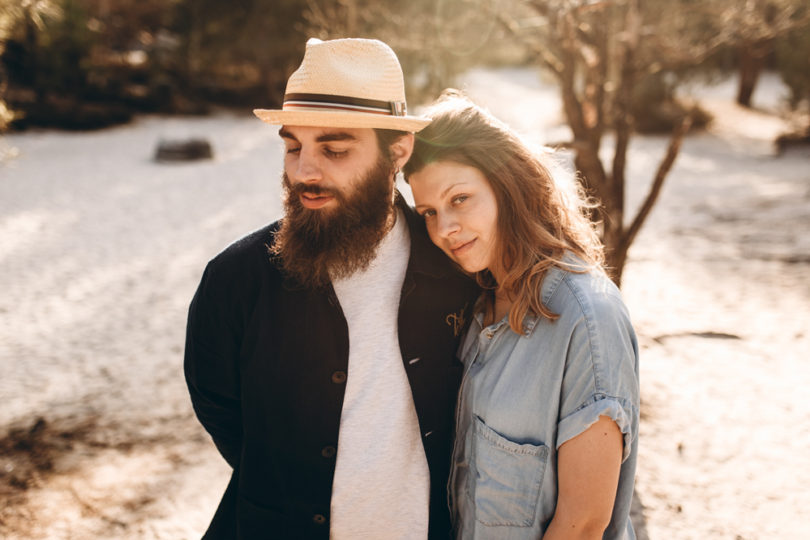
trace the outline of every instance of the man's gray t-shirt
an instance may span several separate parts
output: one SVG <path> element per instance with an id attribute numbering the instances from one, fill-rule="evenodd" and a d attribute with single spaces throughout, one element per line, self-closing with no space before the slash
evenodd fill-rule
<path id="1" fill-rule="evenodd" d="M 399 212 L 395 225 L 382 241 L 375 259 L 368 268 L 347 278 L 334 281 L 333 285 L 348 325 L 349 335 L 349 364 L 340 427 L 331 506 L 331 539 L 375 538 L 426 539 L 428 531 L 430 476 L 410 387 L 399 347 L 397 324 L 400 295 L 409 257 L 410 241 L 404 216 Z"/>

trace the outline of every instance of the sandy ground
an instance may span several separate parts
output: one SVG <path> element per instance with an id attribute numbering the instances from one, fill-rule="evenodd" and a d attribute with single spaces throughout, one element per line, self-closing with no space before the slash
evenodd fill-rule
<path id="1" fill-rule="evenodd" d="M 197 538 L 206 527 L 228 478 L 228 469 L 194 419 L 181 374 L 186 309 L 206 261 L 234 239 L 279 216 L 280 144 L 273 129 L 248 116 L 219 115 L 208 118 L 143 118 L 127 126 L 90 133 L 37 132 L 8 136 L 1 143 L 17 151 L 0 166 L 0 465 L 0 537 L 25 539 L 112 538 L 149 540 Z M 776 113 L 782 88 L 770 77 L 753 98 L 758 111 L 742 111 L 731 104 L 732 83 L 698 91 L 706 107 L 720 115 L 712 130 L 689 137 L 651 217 L 631 251 L 622 287 L 642 344 L 642 424 L 637 493 L 641 508 L 636 520 L 641 538 L 725 539 L 805 538 L 810 524 L 810 402 L 801 396 L 810 384 L 810 368 L 805 357 L 810 344 L 810 151 L 794 149 L 776 157 L 771 140 L 786 126 Z M 566 138 L 556 93 L 528 70 L 471 71 L 464 83 L 472 95 L 537 143 Z M 629 206 L 638 205 L 666 144 L 665 137 L 637 137 L 631 145 Z M 208 136 L 217 155 L 213 161 L 179 165 L 157 164 L 150 159 L 160 138 Z"/>

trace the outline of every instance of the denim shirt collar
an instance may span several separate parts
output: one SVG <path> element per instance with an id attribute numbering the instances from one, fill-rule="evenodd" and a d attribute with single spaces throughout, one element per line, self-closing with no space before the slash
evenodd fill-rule
<path id="1" fill-rule="evenodd" d="M 502 319 L 491 324 L 485 327 L 483 323 L 484 313 L 482 312 L 476 313 L 474 318 L 478 326 L 479 332 L 486 331 L 493 335 L 499 332 L 503 327 L 505 331 L 511 331 L 511 327 L 509 325 L 509 314 L 507 313 Z M 529 337 L 532 333 L 540 318 L 530 313 L 524 316 L 523 323 L 524 330 L 521 337 Z"/>
<path id="2" fill-rule="evenodd" d="M 543 281 L 541 291 L 541 297 L 544 305 L 548 305 L 568 271 L 556 265 L 549 268 Z M 481 330 L 487 330 L 493 334 L 497 333 L 505 325 L 509 331 L 508 322 L 509 315 L 508 313 L 500 320 L 484 328 L 483 319 L 484 315 L 482 311 L 475 315 L 475 319 Z M 541 317 L 529 312 L 524 316 L 523 323 L 523 332 L 521 337 L 527 338 L 531 336 L 541 318 Z M 566 252 L 562 258 L 562 262 L 574 268 L 587 268 L 587 264 L 571 252 Z"/>

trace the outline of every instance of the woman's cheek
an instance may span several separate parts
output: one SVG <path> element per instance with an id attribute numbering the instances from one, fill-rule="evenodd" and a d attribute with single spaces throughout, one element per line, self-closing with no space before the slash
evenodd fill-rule
<path id="1" fill-rule="evenodd" d="M 429 237 L 432 242 L 443 251 L 447 254 L 447 252 L 436 232 L 435 220 L 431 220 L 427 222 L 426 226 Z"/>

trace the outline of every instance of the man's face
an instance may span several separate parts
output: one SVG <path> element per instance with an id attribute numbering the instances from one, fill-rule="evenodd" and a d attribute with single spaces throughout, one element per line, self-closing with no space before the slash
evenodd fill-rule
<path id="1" fill-rule="evenodd" d="M 283 126 L 279 132 L 285 143 L 285 217 L 273 248 L 274 253 L 281 255 L 284 269 L 302 284 L 311 287 L 324 286 L 332 278 L 342 278 L 367 267 L 376 253 L 376 248 L 386 232 L 393 205 L 394 167 L 391 157 L 380 152 L 373 129 L 344 129 Z"/>
<path id="2" fill-rule="evenodd" d="M 347 200 L 353 196 L 359 183 L 378 161 L 380 154 L 375 133 L 371 128 L 332 128 L 289 126 L 284 126 L 278 131 L 285 144 L 284 167 L 289 189 L 294 192 L 303 208 L 314 211 L 329 213 L 337 211 L 342 199 Z"/>

